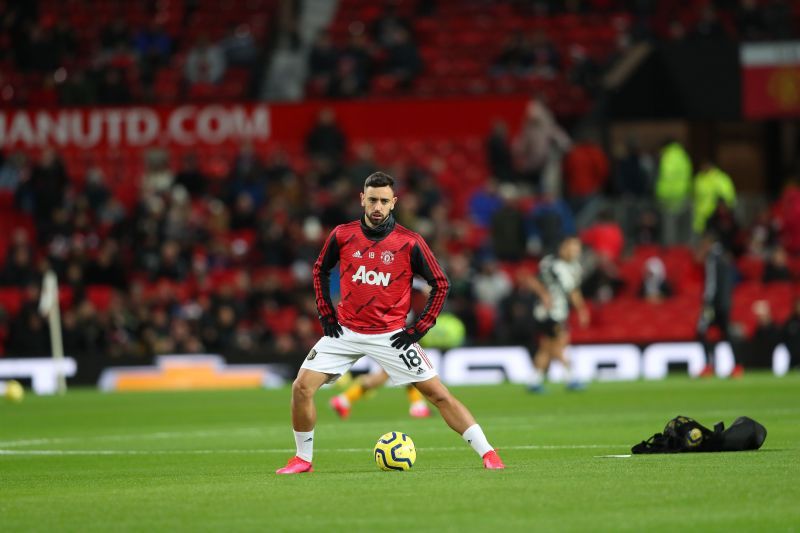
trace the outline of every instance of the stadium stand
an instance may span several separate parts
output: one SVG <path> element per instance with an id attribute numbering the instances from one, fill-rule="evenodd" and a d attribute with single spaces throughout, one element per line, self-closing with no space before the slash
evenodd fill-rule
<path id="1" fill-rule="evenodd" d="M 32 355 L 47 334 L 36 314 L 39 276 L 46 267 L 55 268 L 61 280 L 65 343 L 69 352 L 94 361 L 141 362 L 161 353 L 218 351 L 233 359 L 298 361 L 319 333 L 309 271 L 327 229 L 358 214 L 337 199 L 354 198 L 365 167 L 387 168 L 401 180 L 405 200 L 416 208 L 398 215 L 403 223 L 423 233 L 441 257 L 463 253 L 474 265 L 491 253 L 491 230 L 470 219 L 468 202 L 490 178 L 483 137 L 438 135 L 427 138 L 350 138 L 344 162 L 337 168 L 323 168 L 298 144 L 272 144 L 256 155 L 230 142 L 211 152 L 187 148 L 164 154 L 139 148 L 64 149 L 50 162 L 41 152 L 4 153 L 0 183 L 0 355 Z M 354 36 L 365 35 L 370 67 L 364 91 L 350 96 L 372 101 L 411 97 L 440 98 L 505 94 L 535 95 L 560 120 L 569 120 L 591 109 L 594 87 L 577 76 L 579 63 L 589 61 L 604 69 L 639 26 L 638 15 L 614 2 L 587 2 L 581 11 L 537 14 L 535 2 L 469 2 L 441 0 L 429 8 L 402 2 L 397 12 L 388 14 L 368 0 L 342 0 L 328 31 L 334 48 L 353 54 Z M 192 102 L 240 102 L 252 96 L 260 66 L 228 60 L 220 80 L 188 82 L 187 59 L 203 39 L 222 47 L 251 40 L 259 50 L 266 49 L 278 10 L 278 0 L 125 2 L 41 0 L 25 8 L 4 6 L 1 14 L 17 30 L 0 36 L 0 103 L 4 108 Z M 576 342 L 642 342 L 693 339 L 702 288 L 702 271 L 689 248 L 640 243 L 629 234 L 625 253 L 613 262 L 622 282 L 612 299 L 592 302 L 593 321 L 589 329 L 574 328 Z M 740 276 L 732 315 L 746 333 L 753 329 L 752 301 L 767 298 L 778 321 L 784 320 L 799 290 L 800 262 L 794 233 L 778 230 L 771 240 L 788 248 L 790 281 L 763 283 L 764 254 L 742 250 L 737 261 Z M 496 68 L 508 36 L 517 32 L 540 35 L 557 56 L 556 69 L 511 71 Z M 402 78 L 389 68 L 389 53 L 377 30 L 387 18 L 408 29 L 422 67 Z M 662 258 L 676 294 L 656 305 L 636 296 L 644 262 L 653 255 Z M 499 311 L 476 303 L 469 287 L 463 292 L 473 305 L 462 318 L 473 325 L 470 343 L 495 343 Z M 528 242 L 535 232 L 534 208 L 549 203 L 520 180 L 511 183 L 514 209 L 525 223 Z M 789 187 L 766 216 L 772 227 L 798 228 L 797 189 Z M 67 180 L 47 217 L 37 210 L 41 191 L 57 185 L 62 176 Z M 524 259 L 500 264 L 510 274 L 534 268 L 543 250 L 527 249 Z M 678 21 L 689 30 L 701 24 L 704 3 L 695 0 Z M 728 36 L 743 31 L 732 12 L 720 11 L 720 27 Z M 306 88 L 309 99 L 332 96 L 312 73 Z M 674 27 L 661 25 L 657 13 L 651 35 L 672 39 Z M 147 184 L 167 180 L 163 191 L 144 195 Z M 658 13 L 673 12 L 676 2 L 658 2 Z M 356 153 L 365 145 L 373 155 L 356 162 Z M 310 205 L 304 189 L 319 197 Z M 149 38 L 143 53 L 134 47 Z"/>

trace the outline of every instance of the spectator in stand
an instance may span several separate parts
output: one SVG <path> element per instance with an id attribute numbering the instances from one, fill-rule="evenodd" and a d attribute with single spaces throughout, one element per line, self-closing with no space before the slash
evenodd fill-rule
<path id="1" fill-rule="evenodd" d="M 181 281 L 187 278 L 188 272 L 188 265 L 186 260 L 183 256 L 180 245 L 176 241 L 168 240 L 161 247 L 159 265 L 155 275 L 156 279 L 164 278 L 175 281 Z"/>
<path id="2" fill-rule="evenodd" d="M 375 42 L 384 47 L 389 47 L 394 41 L 395 37 L 394 33 L 398 28 L 410 32 L 411 26 L 408 20 L 401 16 L 398 12 L 398 4 L 393 2 L 389 4 L 373 22 L 372 33 Z"/>
<path id="3" fill-rule="evenodd" d="M 373 145 L 366 142 L 362 142 L 357 145 L 355 149 L 355 156 L 347 170 L 347 174 L 351 185 L 357 189 L 362 189 L 365 177 L 370 175 L 374 172 L 378 170 L 378 165 L 375 159 L 375 153 Z"/>
<path id="4" fill-rule="evenodd" d="M 494 123 L 491 131 L 485 142 L 486 150 L 486 155 L 489 168 L 493 176 L 502 182 L 514 182 L 516 177 L 514 171 L 513 159 L 508 134 L 508 126 L 504 121 L 499 120 Z"/>
<path id="5" fill-rule="evenodd" d="M 750 236 L 747 247 L 747 254 L 761 258 L 766 258 L 770 250 L 774 247 L 779 244 L 779 225 L 777 220 L 772 214 L 769 209 L 762 209 L 756 216 L 755 220 L 750 226 Z"/>
<path id="6" fill-rule="evenodd" d="M 782 339 L 786 346 L 791 356 L 791 366 L 797 366 L 800 361 L 800 298 L 796 298 L 793 305 L 792 311 L 783 326 L 782 331 Z"/>
<path id="7" fill-rule="evenodd" d="M 38 24 L 31 25 L 26 49 L 22 53 L 24 58 L 21 65 L 19 65 L 22 70 L 31 70 L 46 73 L 51 72 L 57 68 L 59 63 L 60 52 L 50 30 L 45 28 Z M 18 62 L 20 57 L 18 54 Z"/>
<path id="8" fill-rule="evenodd" d="M 0 165 L 0 193 L 9 193 L 16 194 L 20 186 L 26 179 L 29 171 L 27 163 L 27 157 L 25 153 L 21 151 L 16 151 L 7 156 Z"/>
<path id="9" fill-rule="evenodd" d="M 59 85 L 59 101 L 64 106 L 84 106 L 92 104 L 97 101 L 97 89 L 93 80 L 90 79 L 83 70 L 78 69 L 69 73 L 65 82 Z"/>
<path id="10" fill-rule="evenodd" d="M 757 300 L 752 305 L 752 311 L 756 320 L 756 325 L 753 333 L 747 345 L 747 352 L 743 362 L 746 368 L 771 369 L 773 352 L 781 342 L 782 338 L 781 328 L 774 320 L 769 302 L 765 300 Z"/>
<path id="11" fill-rule="evenodd" d="M 792 281 L 793 277 L 788 265 L 788 256 L 785 249 L 778 245 L 772 249 L 764 266 L 762 277 L 762 282 L 766 283 L 786 281 Z"/>
<path id="12" fill-rule="evenodd" d="M 222 40 L 221 45 L 228 65 L 240 67 L 251 67 L 255 64 L 258 54 L 258 49 L 253 34 L 249 25 L 245 23 L 241 24 L 232 25 L 226 37 Z"/>
<path id="13" fill-rule="evenodd" d="M 194 150 L 184 154 L 180 169 L 175 177 L 174 184 L 183 186 L 192 198 L 196 199 L 205 195 L 207 188 L 208 178 L 200 168 L 197 154 Z"/>
<path id="14" fill-rule="evenodd" d="M 503 206 L 503 201 L 499 194 L 497 180 L 491 177 L 480 190 L 479 188 L 469 199 L 469 212 L 471 221 L 478 226 L 482 228 L 488 228 L 491 224 L 493 216 Z"/>
<path id="15" fill-rule="evenodd" d="M 599 214 L 595 223 L 580 234 L 581 241 L 588 246 L 584 260 L 587 264 L 587 272 L 583 284 L 583 291 L 586 296 L 600 302 L 608 302 L 624 284 L 619 274 L 617 262 L 624 247 L 624 238 L 621 228 L 614 220 L 610 210 L 603 210 Z"/>
<path id="16" fill-rule="evenodd" d="M 651 303 L 660 303 L 665 299 L 670 298 L 674 293 L 672 286 L 667 277 L 665 265 L 658 256 L 648 257 L 643 266 L 643 275 L 641 284 L 638 293 L 639 297 Z"/>
<path id="17" fill-rule="evenodd" d="M 256 227 L 257 223 L 257 213 L 255 204 L 251 195 L 246 192 L 240 192 L 235 201 L 230 217 L 230 229 L 234 231 L 252 229 Z"/>
<path id="18" fill-rule="evenodd" d="M 128 285 L 125 272 L 120 258 L 119 243 L 112 239 L 104 239 L 96 256 L 86 267 L 85 278 L 89 284 L 108 285 L 120 290 L 125 290 Z"/>
<path id="19" fill-rule="evenodd" d="M 645 199 L 652 197 L 654 185 L 655 165 L 652 156 L 642 149 L 637 139 L 631 136 L 619 147 L 614 161 L 613 186 L 614 192 L 626 199 Z"/>
<path id="20" fill-rule="evenodd" d="M 344 134 L 337 124 L 333 109 L 326 107 L 319 112 L 316 123 L 306 136 L 306 154 L 315 162 L 329 168 L 339 168 L 344 159 L 347 146 L 347 140 Z"/>
<path id="21" fill-rule="evenodd" d="M 194 46 L 190 50 L 186 58 L 185 71 L 186 79 L 193 84 L 215 84 L 219 82 L 223 79 L 227 66 L 225 56 L 222 50 L 218 45 L 211 43 L 206 35 L 201 35 Z"/>
<path id="22" fill-rule="evenodd" d="M 521 31 L 514 31 L 507 39 L 503 46 L 499 55 L 493 60 L 492 65 L 491 72 L 496 75 L 503 75 L 508 74 L 521 75 L 529 71 L 533 62 L 533 54 L 531 50 L 530 45 L 524 35 Z"/>
<path id="23" fill-rule="evenodd" d="M 109 51 L 116 49 L 120 45 L 129 45 L 131 41 L 131 33 L 127 22 L 124 16 L 118 16 L 101 30 L 100 38 L 100 42 L 104 50 Z"/>
<path id="24" fill-rule="evenodd" d="M 713 5 L 707 4 L 700 10 L 700 17 L 690 35 L 691 38 L 697 40 L 723 40 L 729 37 L 725 28 L 720 21 L 716 10 Z"/>
<path id="25" fill-rule="evenodd" d="M 582 134 L 566 155 L 562 164 L 567 198 L 573 213 L 579 218 L 582 210 L 594 200 L 599 198 L 609 178 L 609 161 L 601 147 L 588 134 Z"/>
<path id="26" fill-rule="evenodd" d="M 585 297 L 600 303 L 607 303 L 616 295 L 625 284 L 621 277 L 616 263 L 605 253 L 600 253 L 586 246 L 582 261 L 586 273 L 581 286 L 581 291 Z"/>
<path id="27" fill-rule="evenodd" d="M 44 232 L 39 231 L 51 221 L 55 209 L 63 204 L 69 181 L 64 164 L 53 148 L 48 148 L 43 151 L 39 163 L 33 167 L 30 177 L 30 185 L 34 202 L 34 217 L 37 228 L 37 235 L 43 237 Z"/>
<path id="28" fill-rule="evenodd" d="M 661 209 L 662 227 L 664 233 L 662 237 L 663 244 L 672 245 L 688 242 L 691 234 L 689 202 L 691 190 L 692 170 L 692 164 L 688 154 L 680 143 L 675 140 L 669 139 L 662 144 L 655 191 L 655 195 Z"/>
<path id="29" fill-rule="evenodd" d="M 534 306 L 539 299 L 531 289 L 532 284 L 529 280 L 533 275 L 525 269 L 521 269 L 515 277 L 513 291 L 500 302 L 497 324 L 497 333 L 496 340 L 505 345 L 516 345 L 528 347 L 534 354 L 533 337 L 531 330 L 531 317 L 533 316 Z"/>
<path id="30" fill-rule="evenodd" d="M 32 283 L 36 283 L 39 277 L 39 274 L 35 266 L 33 257 L 34 251 L 27 234 L 24 229 L 18 228 L 12 234 L 12 240 L 5 252 L 5 258 L 0 275 L 0 286 L 5 286 L 24 287 Z"/>
<path id="31" fill-rule="evenodd" d="M 502 261 L 519 261 L 525 256 L 527 244 L 526 240 L 525 221 L 523 214 L 516 204 L 518 196 L 517 188 L 512 184 L 501 184 L 499 188 L 499 196 L 502 201 L 501 206 L 492 215 L 490 227 L 490 233 L 493 255 Z"/>
<path id="32" fill-rule="evenodd" d="M 67 17 L 58 17 L 56 20 L 52 38 L 59 55 L 59 62 L 63 64 L 67 60 L 75 55 L 78 50 L 78 40 L 74 29 Z"/>
<path id="33" fill-rule="evenodd" d="M 581 233 L 581 241 L 592 248 L 598 254 L 604 256 L 614 262 L 619 260 L 624 247 L 624 236 L 620 226 L 616 223 L 610 210 L 604 209 L 598 214 L 596 222 Z"/>
<path id="34" fill-rule="evenodd" d="M 116 68 L 108 68 L 102 72 L 102 78 L 97 88 L 97 103 L 107 105 L 124 105 L 132 102 L 132 97 L 129 84 L 125 79 L 123 70 Z"/>
<path id="35" fill-rule="evenodd" d="M 44 320 L 37 309 L 38 289 L 34 286 L 28 286 L 28 293 L 37 295 L 36 299 L 26 296 L 27 300 L 10 325 L 10 331 L 6 353 L 7 357 L 42 357 L 50 353 L 50 338 L 49 331 Z"/>
<path id="36" fill-rule="evenodd" d="M 513 149 L 517 168 L 522 182 L 533 188 L 552 195 L 560 194 L 548 181 L 548 174 L 558 175 L 560 181 L 560 166 L 561 154 L 568 150 L 572 140 L 557 123 L 551 112 L 541 100 L 534 100 L 528 104 L 520 133 L 514 141 Z"/>
<path id="37" fill-rule="evenodd" d="M 101 168 L 97 166 L 92 166 L 87 170 L 83 195 L 88 203 L 90 209 L 94 212 L 98 212 L 101 208 L 111 197 L 111 193 L 105 183 L 105 177 Z"/>
<path id="38" fill-rule="evenodd" d="M 546 193 L 532 208 L 527 218 L 527 235 L 528 249 L 535 255 L 543 255 L 556 252 L 560 242 L 568 235 L 575 235 L 576 229 L 573 215 L 566 203 L 562 200 Z"/>
<path id="39" fill-rule="evenodd" d="M 363 94 L 368 90 L 370 80 L 373 73 L 373 53 L 363 31 L 351 31 L 348 45 L 340 52 L 336 73 L 332 83 L 330 96 L 339 97 L 350 97 Z"/>
<path id="40" fill-rule="evenodd" d="M 166 31 L 162 23 L 155 17 L 149 25 L 143 28 L 137 33 L 133 39 L 133 48 L 138 56 L 142 82 L 148 85 L 153 84 L 157 70 L 168 63 L 172 50 L 172 39 Z"/>
<path id="41" fill-rule="evenodd" d="M 584 46 L 578 44 L 574 44 L 569 47 L 569 54 L 571 61 L 571 66 L 568 73 L 568 78 L 570 82 L 586 90 L 589 95 L 595 96 L 602 90 L 603 84 L 603 78 L 606 68 L 598 61 L 590 55 Z M 618 45 L 621 50 L 629 48 L 629 42 L 620 36 Z M 611 65 L 616 59 L 613 54 L 607 61 L 607 65 Z"/>
<path id="42" fill-rule="evenodd" d="M 734 207 L 736 200 L 736 194 L 735 187 L 730 177 L 710 160 L 705 160 L 701 166 L 695 178 L 694 191 L 694 214 L 693 229 L 697 235 L 704 232 L 708 219 L 712 216 L 721 200 L 730 208 Z"/>
<path id="43" fill-rule="evenodd" d="M 327 31 L 322 30 L 318 33 L 312 46 L 309 52 L 308 61 L 309 80 L 323 94 L 327 94 L 330 89 L 331 82 L 337 71 L 339 59 L 339 53 Z"/>
<path id="44" fill-rule="evenodd" d="M 527 71 L 534 76 L 549 79 L 556 77 L 560 72 L 560 58 L 557 50 L 544 29 L 537 29 L 532 33 L 530 41 L 530 51 L 532 59 L 530 67 Z"/>
<path id="45" fill-rule="evenodd" d="M 632 135 L 615 147 L 612 177 L 612 192 L 615 197 L 615 212 L 623 228 L 624 233 L 630 237 L 632 242 L 639 244 L 656 244 L 660 239 L 659 216 L 651 201 L 653 191 L 655 168 L 654 160 L 646 151 L 642 150 L 637 140 Z"/>
<path id="46" fill-rule="evenodd" d="M 398 86 L 406 88 L 410 86 L 411 81 L 423 70 L 423 63 L 416 45 L 412 39 L 410 32 L 406 29 L 401 27 L 396 27 L 392 32 L 392 38 L 386 47 L 386 72 L 396 78 Z"/>
<path id="47" fill-rule="evenodd" d="M 241 193 L 247 193 L 252 199 L 256 208 L 260 208 L 266 200 L 266 172 L 262 160 L 256 153 L 252 143 L 244 143 L 232 166 L 228 180 L 227 189 L 224 196 L 227 206 L 233 206 Z"/>
<path id="48" fill-rule="evenodd" d="M 789 254 L 796 255 L 800 254 L 800 182 L 795 176 L 787 182 L 777 206 L 780 228 L 780 239 L 783 246 Z"/>
<path id="49" fill-rule="evenodd" d="M 154 148 L 147 151 L 144 156 L 145 160 L 145 172 L 142 178 L 142 193 L 143 197 L 147 197 L 166 193 L 172 188 L 175 178 L 169 164 L 169 153 L 162 149 Z"/>
<path id="50" fill-rule="evenodd" d="M 480 263 L 480 267 L 473 279 L 473 288 L 476 300 L 478 302 L 494 309 L 498 307 L 500 302 L 511 294 L 513 288 L 513 284 L 511 278 L 505 271 L 501 269 L 498 262 L 492 258 L 487 258 Z"/>

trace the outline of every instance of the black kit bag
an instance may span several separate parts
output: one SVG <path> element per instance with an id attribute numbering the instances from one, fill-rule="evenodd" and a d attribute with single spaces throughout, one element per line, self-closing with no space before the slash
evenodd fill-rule
<path id="1" fill-rule="evenodd" d="M 662 433 L 656 433 L 651 438 L 632 447 L 632 454 L 679 453 L 690 452 L 736 451 L 753 450 L 760 448 L 766 437 L 766 427 L 747 417 L 738 417 L 726 431 L 722 422 L 716 424 L 713 431 L 708 429 L 689 417 L 679 416 L 668 422 Z"/>

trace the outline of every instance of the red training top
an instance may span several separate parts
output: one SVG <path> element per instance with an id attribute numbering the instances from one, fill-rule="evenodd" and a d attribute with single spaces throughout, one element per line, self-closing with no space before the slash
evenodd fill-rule
<path id="1" fill-rule="evenodd" d="M 449 289 L 449 281 L 423 238 L 419 235 L 396 223 L 391 214 L 385 222 L 376 228 L 371 228 L 362 220 L 336 226 L 327 239 L 313 268 L 313 278 L 317 307 L 321 318 L 336 318 L 339 323 L 358 333 L 377 334 L 404 328 L 410 306 L 413 275 L 420 275 L 432 287 L 427 304 L 413 327 L 422 334 L 432 327 L 441 311 Z M 340 266 L 341 301 L 334 312 L 329 290 L 330 272 L 338 262 Z"/>

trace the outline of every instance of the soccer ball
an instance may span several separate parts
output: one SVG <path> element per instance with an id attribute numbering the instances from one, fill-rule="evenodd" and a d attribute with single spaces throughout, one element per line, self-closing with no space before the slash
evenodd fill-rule
<path id="1" fill-rule="evenodd" d="M 703 440 L 703 436 L 702 431 L 698 428 L 692 428 L 686 435 L 686 445 L 691 448 L 699 446 Z"/>
<path id="2" fill-rule="evenodd" d="M 380 437 L 375 446 L 374 451 L 374 456 L 376 463 L 380 469 L 387 471 L 392 470 L 409 470 L 413 465 L 416 459 L 416 451 L 415 446 L 412 440 L 407 434 L 399 432 L 389 432 Z"/>
<path id="3" fill-rule="evenodd" d="M 7 400 L 14 403 L 18 403 L 22 401 L 24 397 L 24 389 L 20 383 L 15 380 L 11 380 L 6 383 L 6 388 L 5 395 Z"/>

